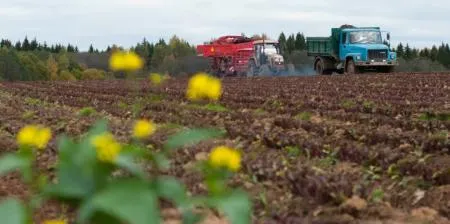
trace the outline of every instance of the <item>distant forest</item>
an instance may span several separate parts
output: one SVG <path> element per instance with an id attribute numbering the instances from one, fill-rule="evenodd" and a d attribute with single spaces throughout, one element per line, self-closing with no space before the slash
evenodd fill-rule
<path id="1" fill-rule="evenodd" d="M 112 50 L 117 49 L 124 49 L 120 46 L 114 45 L 100 50 L 91 45 L 87 52 L 80 52 L 78 47 L 72 44 L 57 44 L 49 45 L 45 42 L 39 42 L 36 38 L 30 39 L 26 37 L 21 41 L 14 42 L 6 39 L 0 39 L 0 80 L 65 80 L 100 79 L 124 77 L 123 74 L 110 72 L 108 68 L 108 59 Z M 197 57 L 195 47 L 175 34 L 168 41 L 161 39 L 154 43 L 150 42 L 144 38 L 141 42 L 136 43 L 131 49 L 137 52 L 145 61 L 145 69 L 140 75 L 144 75 L 149 72 L 156 72 L 167 73 L 171 75 L 185 75 L 204 69 L 208 66 L 207 61 Z M 450 69 L 450 49 L 448 44 L 444 43 L 421 49 L 412 48 L 407 44 L 401 43 L 392 49 L 398 53 L 400 64 L 396 71 L 421 72 L 445 71 Z M 311 67 L 312 59 L 306 56 L 306 39 L 303 33 L 287 34 L 282 33 L 277 37 L 287 62 L 292 63 L 299 70 Z M 257 38 L 268 37 L 264 34 L 251 36 Z"/>

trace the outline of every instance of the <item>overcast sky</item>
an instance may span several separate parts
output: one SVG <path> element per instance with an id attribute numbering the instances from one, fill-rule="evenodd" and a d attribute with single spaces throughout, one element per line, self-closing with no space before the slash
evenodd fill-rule
<path id="1" fill-rule="evenodd" d="M 409 43 L 413 46 L 421 47 L 450 41 L 450 2 L 446 0 L 410 0 L 404 3 L 396 0 L 349 1 L 335 0 L 322 1 L 314 0 L 222 0 L 90 0 L 0 0 L 0 38 L 7 38 L 14 41 L 21 40 L 26 35 L 31 38 L 35 37 L 50 44 L 59 43 L 67 44 L 69 42 L 77 45 L 83 51 L 92 43 L 96 48 L 102 49 L 114 43 L 128 47 L 145 38 L 154 42 L 159 38 L 167 39 L 176 34 L 194 44 L 198 44 L 221 35 L 244 33 L 248 35 L 266 33 L 273 38 L 278 38 L 279 32 L 291 33 L 301 31 L 307 36 L 330 36 L 330 28 L 346 24 L 352 24 L 358 26 L 378 26 L 391 32 L 392 44 L 396 45 L 400 41 Z"/>

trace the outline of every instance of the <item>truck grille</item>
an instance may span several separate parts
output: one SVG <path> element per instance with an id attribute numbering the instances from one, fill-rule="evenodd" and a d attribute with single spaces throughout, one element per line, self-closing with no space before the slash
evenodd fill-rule
<path id="1" fill-rule="evenodd" d="M 378 61 L 387 60 L 388 56 L 387 50 L 368 50 L 368 58 L 369 60 L 373 60 Z"/>

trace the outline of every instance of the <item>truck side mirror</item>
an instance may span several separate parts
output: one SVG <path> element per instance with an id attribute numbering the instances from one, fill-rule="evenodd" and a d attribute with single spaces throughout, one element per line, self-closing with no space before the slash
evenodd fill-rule
<path id="1" fill-rule="evenodd" d="M 387 33 L 387 40 L 390 41 L 390 33 Z"/>

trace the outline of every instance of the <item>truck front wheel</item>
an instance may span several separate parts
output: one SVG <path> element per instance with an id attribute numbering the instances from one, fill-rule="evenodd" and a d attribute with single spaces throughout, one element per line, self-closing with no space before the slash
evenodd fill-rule
<path id="1" fill-rule="evenodd" d="M 359 73 L 359 70 L 355 64 L 353 60 L 349 60 L 346 64 L 346 73 L 352 75 L 352 74 L 356 74 Z"/>

